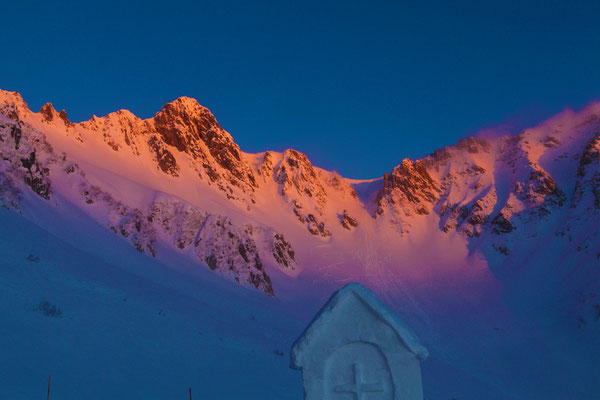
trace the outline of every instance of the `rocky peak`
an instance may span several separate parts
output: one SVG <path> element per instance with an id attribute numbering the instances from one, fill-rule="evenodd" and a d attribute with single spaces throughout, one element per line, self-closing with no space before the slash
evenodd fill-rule
<path id="1" fill-rule="evenodd" d="M 52 104 L 53 103 L 47 103 L 41 107 L 40 112 L 44 118 L 44 121 L 48 122 L 52 122 L 59 119 L 63 121 L 66 126 L 71 126 L 72 124 L 68 119 L 66 111 L 64 109 L 60 111 L 60 113 L 56 111 Z"/>
<path id="2" fill-rule="evenodd" d="M 27 104 L 19 93 L 15 92 L 0 90 L 0 113 L 11 119 L 15 120 L 19 120 L 24 118 L 30 111 Z"/>
<path id="3" fill-rule="evenodd" d="M 278 185 L 280 194 L 289 202 L 292 204 L 292 211 L 301 223 L 305 224 L 308 230 L 312 235 L 324 237 L 331 236 L 331 231 L 326 227 L 323 218 L 323 211 L 327 202 L 327 196 L 323 183 L 325 179 L 321 179 L 321 174 L 312 164 L 308 159 L 306 155 L 295 150 L 289 149 L 282 154 L 282 158 L 274 168 L 274 178 Z"/>
<path id="4" fill-rule="evenodd" d="M 21 120 L 4 122 L 0 119 L 0 158 L 3 162 L 0 169 L 0 173 L 5 175 L 4 182 L 8 184 L 20 181 L 30 187 L 32 191 L 44 199 L 49 200 L 52 194 L 49 176 L 51 164 L 58 162 L 54 156 L 52 147 L 46 142 L 44 134 L 36 130 Z M 3 188 L 0 192 L 7 192 Z"/>
<path id="5" fill-rule="evenodd" d="M 285 160 L 290 167 L 298 168 L 305 167 L 312 170 L 312 164 L 309 160 L 305 154 L 292 149 L 287 149 L 284 153 Z"/>
<path id="6" fill-rule="evenodd" d="M 206 108 L 200 105 L 196 100 L 186 97 L 181 97 L 165 105 L 153 118 L 156 129 L 163 137 L 167 144 L 174 146 L 180 151 L 185 152 L 189 152 L 190 148 L 194 141 L 199 140 L 206 141 L 209 131 L 222 131 L 215 118 L 211 112 Z M 227 135 L 231 141 L 231 136 Z"/>
<path id="7" fill-rule="evenodd" d="M 432 210 L 433 206 L 439 198 L 440 189 L 438 185 L 430 175 L 423 160 L 412 161 L 408 159 L 404 159 L 401 164 L 393 169 L 391 174 L 385 173 L 383 178 L 383 186 L 378 193 L 376 203 L 375 217 L 388 213 L 393 223 L 398 223 L 402 225 L 401 232 L 409 232 L 410 222 L 404 217 L 409 217 L 417 215 L 428 215 Z"/>
<path id="8" fill-rule="evenodd" d="M 39 112 L 43 115 L 45 121 L 49 122 L 53 121 L 57 116 L 58 118 L 58 113 L 53 106 L 52 103 L 46 103 L 46 104 L 42 106 Z"/>
<path id="9" fill-rule="evenodd" d="M 416 204 L 426 202 L 432 202 L 436 200 L 439 190 L 437 185 L 428 172 L 424 162 L 422 160 L 412 161 L 408 159 L 404 159 L 401 164 L 395 167 L 390 174 L 384 172 L 383 186 L 382 191 L 384 195 L 390 194 L 397 189 L 406 200 Z"/>
<path id="10" fill-rule="evenodd" d="M 215 163 L 227 171 L 226 179 L 236 186 L 248 185 L 247 188 L 251 190 L 257 186 L 253 172 L 243 157 L 239 147 L 225 130 L 220 127 L 212 113 L 206 108 L 200 105 L 196 100 L 186 97 L 182 97 L 164 105 L 161 111 L 156 114 L 153 119 L 154 128 L 167 145 L 173 146 L 182 152 L 189 154 L 195 159 L 200 161 L 201 166 L 212 181 L 217 181 L 221 174 L 216 167 Z"/>
<path id="11" fill-rule="evenodd" d="M 327 198 L 325 191 L 312 164 L 304 154 L 292 149 L 287 149 L 283 154 L 282 160 L 275 168 L 275 176 L 276 180 L 279 185 L 282 195 L 289 197 L 296 197 L 294 195 L 307 196 L 316 200 L 318 206 L 322 207 L 326 204 Z"/>

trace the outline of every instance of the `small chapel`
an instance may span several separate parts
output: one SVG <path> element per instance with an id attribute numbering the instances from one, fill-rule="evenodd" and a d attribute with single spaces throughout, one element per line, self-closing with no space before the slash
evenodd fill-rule
<path id="1" fill-rule="evenodd" d="M 299 338 L 293 344 L 291 352 L 291 368 L 301 369 L 306 400 L 422 400 L 423 396 L 420 367 L 420 362 L 428 356 L 428 352 L 408 326 L 368 289 L 357 283 L 350 283 L 333 294 Z"/>

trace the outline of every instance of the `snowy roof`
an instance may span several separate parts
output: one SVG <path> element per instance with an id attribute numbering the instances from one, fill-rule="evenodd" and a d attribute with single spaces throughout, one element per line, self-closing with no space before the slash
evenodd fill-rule
<path id="1" fill-rule="evenodd" d="M 422 345 L 417 337 L 411 329 L 401 319 L 370 291 L 358 283 L 349 283 L 339 290 L 335 292 L 323 307 L 317 314 L 305 330 L 293 344 L 291 354 L 291 367 L 296 368 L 301 368 L 300 361 L 303 352 L 307 350 L 311 338 L 318 334 L 318 331 L 327 326 L 331 316 L 337 312 L 338 307 L 347 296 L 355 295 L 359 297 L 367 307 L 393 329 L 397 334 L 405 346 L 419 359 L 423 359 L 427 358 L 429 354 L 427 349 Z"/>

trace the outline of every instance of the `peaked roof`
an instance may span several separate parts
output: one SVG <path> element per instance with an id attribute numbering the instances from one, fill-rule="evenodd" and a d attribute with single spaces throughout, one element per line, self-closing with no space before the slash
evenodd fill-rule
<path id="1" fill-rule="evenodd" d="M 332 315 L 336 313 L 342 300 L 352 295 L 358 296 L 364 303 L 373 312 L 394 330 L 407 348 L 418 358 L 423 360 L 429 356 L 428 350 L 422 345 L 417 337 L 411 329 L 401 319 L 370 291 L 359 283 L 349 283 L 334 293 L 313 319 L 309 325 L 292 346 L 291 357 L 291 367 L 296 369 L 301 368 L 301 360 L 303 352 L 309 347 L 309 340 L 317 334 L 318 330 L 327 324 Z"/>

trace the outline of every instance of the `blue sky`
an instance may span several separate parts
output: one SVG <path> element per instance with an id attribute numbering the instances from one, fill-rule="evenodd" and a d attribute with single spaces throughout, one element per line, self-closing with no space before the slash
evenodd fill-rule
<path id="1" fill-rule="evenodd" d="M 144 118 L 152 116 L 166 102 L 185 94 L 211 109 L 223 127 L 229 131 L 245 151 L 281 150 L 290 147 L 305 152 L 316 165 L 356 178 L 376 177 L 391 169 L 405 157 L 417 158 L 484 128 L 501 124 L 511 131 L 533 124 L 567 107 L 578 108 L 600 97 L 600 2 L 507 1 L 349 2 L 270 2 L 257 0 L 240 2 L 214 1 L 167 2 L 11 2 L 3 5 L 0 74 L 0 88 L 19 91 L 35 111 L 47 101 L 66 109 L 73 122 L 125 108 Z"/>

